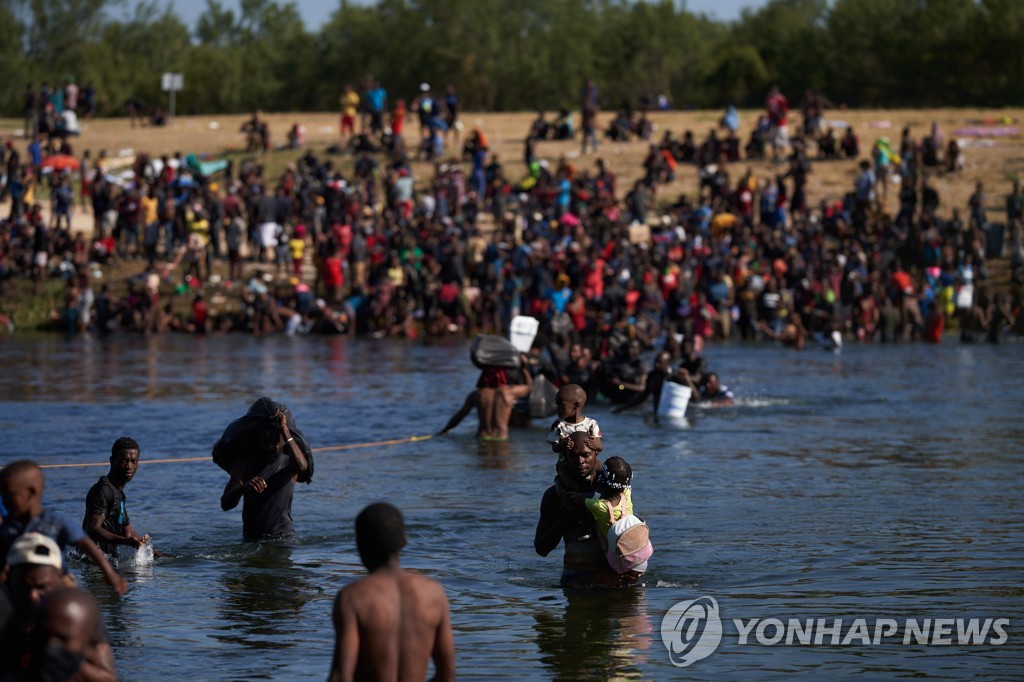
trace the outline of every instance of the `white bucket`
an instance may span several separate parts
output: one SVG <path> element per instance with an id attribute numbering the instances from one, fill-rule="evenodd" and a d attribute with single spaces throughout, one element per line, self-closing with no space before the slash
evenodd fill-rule
<path id="1" fill-rule="evenodd" d="M 528 353 L 531 348 L 539 328 L 539 321 L 535 318 L 527 316 L 517 316 L 513 318 L 510 327 L 510 342 L 522 353 Z"/>
<path id="2" fill-rule="evenodd" d="M 956 294 L 956 298 L 955 301 L 957 309 L 964 310 L 970 309 L 973 304 L 973 284 L 964 284 Z"/>
<path id="3" fill-rule="evenodd" d="M 663 384 L 660 400 L 657 409 L 658 416 L 673 418 L 683 418 L 685 414 L 691 395 L 691 391 L 689 387 L 667 380 Z"/>

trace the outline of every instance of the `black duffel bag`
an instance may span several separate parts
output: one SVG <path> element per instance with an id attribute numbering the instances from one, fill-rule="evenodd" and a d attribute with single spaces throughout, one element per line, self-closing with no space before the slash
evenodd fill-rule
<path id="1" fill-rule="evenodd" d="M 236 462 L 251 456 L 259 450 L 257 442 L 265 433 L 272 417 L 279 411 L 284 413 L 288 428 L 297 445 L 305 455 L 308 463 L 307 471 L 299 475 L 298 481 L 308 483 L 312 480 L 314 465 L 312 451 L 300 429 L 296 425 L 292 414 L 288 407 L 267 397 L 260 397 L 249 409 L 246 415 L 231 422 L 213 447 L 212 458 L 217 465 L 230 474 Z"/>

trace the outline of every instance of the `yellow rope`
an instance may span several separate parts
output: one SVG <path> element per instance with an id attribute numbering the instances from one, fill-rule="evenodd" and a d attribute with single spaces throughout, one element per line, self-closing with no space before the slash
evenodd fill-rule
<path id="1" fill-rule="evenodd" d="M 312 448 L 312 452 L 330 452 L 378 446 L 386 446 L 404 443 L 425 441 L 431 439 L 433 435 L 425 435 L 421 436 L 414 436 L 406 438 L 364 443 L 348 444 Z M 206 461 L 212 463 L 212 457 L 194 457 L 151 459 L 141 459 L 139 464 L 159 464 Z M 87 463 L 48 464 L 40 465 L 41 469 L 101 467 L 109 466 L 109 462 L 93 462 Z"/>

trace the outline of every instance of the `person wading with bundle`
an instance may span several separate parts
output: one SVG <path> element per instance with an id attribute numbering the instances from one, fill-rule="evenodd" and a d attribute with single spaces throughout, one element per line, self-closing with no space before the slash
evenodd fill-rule
<path id="1" fill-rule="evenodd" d="M 257 439 L 253 456 L 238 459 L 231 468 L 231 475 L 221 498 L 222 509 L 226 511 L 233 509 L 243 500 L 243 534 L 245 541 L 267 541 L 292 542 L 296 539 L 291 510 L 295 483 L 301 477 L 306 478 L 311 465 L 290 431 L 283 411 L 278 411 L 271 417 Z"/>

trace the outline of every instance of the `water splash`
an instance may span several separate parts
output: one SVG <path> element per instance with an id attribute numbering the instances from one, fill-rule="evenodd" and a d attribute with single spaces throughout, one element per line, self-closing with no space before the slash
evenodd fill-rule
<path id="1" fill-rule="evenodd" d="M 147 541 L 136 549 L 129 546 L 119 545 L 117 549 L 117 558 L 119 566 L 135 568 L 146 567 L 152 566 L 154 561 L 154 553 L 153 546 L 151 541 Z"/>

